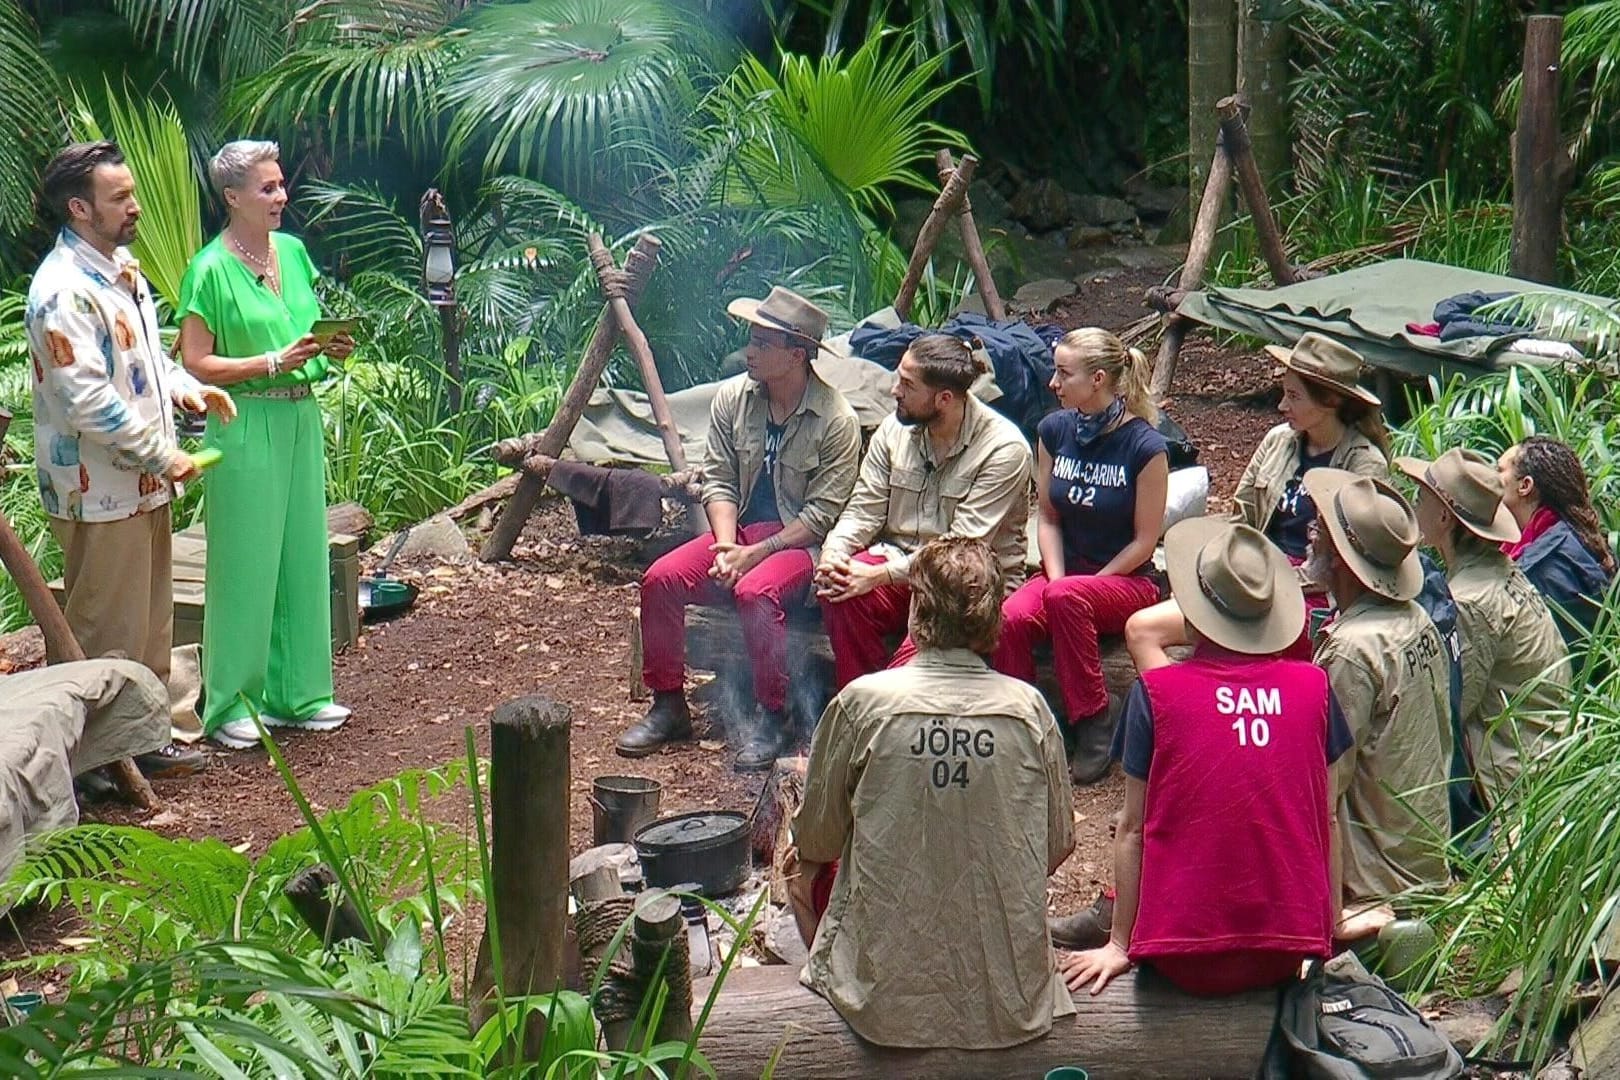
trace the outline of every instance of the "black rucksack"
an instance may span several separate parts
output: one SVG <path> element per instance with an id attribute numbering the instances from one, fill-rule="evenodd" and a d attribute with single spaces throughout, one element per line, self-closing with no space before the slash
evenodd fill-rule
<path id="1" fill-rule="evenodd" d="M 1346 952 L 1324 964 L 1314 964 L 1305 978 L 1282 989 L 1276 1031 L 1261 1074 L 1267 1080 L 1295 1077 L 1322 1080 L 1444 1080 L 1462 1076 L 1465 1062 L 1455 1048 L 1395 991 L 1365 969 L 1353 953 Z"/>

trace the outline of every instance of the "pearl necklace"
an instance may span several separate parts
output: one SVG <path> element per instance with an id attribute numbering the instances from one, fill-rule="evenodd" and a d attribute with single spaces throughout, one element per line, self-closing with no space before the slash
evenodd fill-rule
<path id="1" fill-rule="evenodd" d="M 260 278 L 261 283 L 266 283 L 275 294 L 280 294 L 279 278 L 274 265 L 273 246 L 272 241 L 270 258 L 261 259 L 249 251 L 245 247 L 234 235 L 227 233 L 226 237 L 231 247 L 244 258 L 262 270 Z"/>

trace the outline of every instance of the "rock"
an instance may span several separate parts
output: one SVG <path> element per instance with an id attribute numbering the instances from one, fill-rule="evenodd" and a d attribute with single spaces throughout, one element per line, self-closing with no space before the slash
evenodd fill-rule
<path id="1" fill-rule="evenodd" d="M 43 635 L 38 626 L 32 625 L 0 637 L 0 675 L 27 670 L 43 665 L 45 661 L 45 647 Z"/>
<path id="2" fill-rule="evenodd" d="M 1432 1016 L 1426 1011 L 1434 1027 L 1452 1043 L 1463 1054 L 1472 1054 L 1484 1041 L 1506 1008 L 1506 1000 L 1500 997 L 1492 996 L 1453 1002 L 1442 1007 Z"/>
<path id="3" fill-rule="evenodd" d="M 981 229 L 998 227 L 1009 220 L 1011 216 L 1011 205 L 996 187 L 976 177 L 969 186 L 968 198 L 976 225 Z"/>
<path id="4" fill-rule="evenodd" d="M 1168 219 L 1171 214 L 1185 207 L 1187 195 L 1185 189 L 1179 187 L 1145 186 L 1130 195 L 1130 200 L 1142 218 L 1160 221 Z"/>
<path id="5" fill-rule="evenodd" d="M 1034 231 L 1044 231 L 1061 227 L 1071 220 L 1070 196 L 1057 181 L 1049 179 L 1038 179 L 1021 187 L 1011 201 L 1010 210 L 1013 216 Z"/>
<path id="6" fill-rule="evenodd" d="M 1136 215 L 1134 208 L 1122 199 L 1101 195 L 1076 195 L 1069 198 L 1069 204 L 1072 215 L 1084 224 L 1099 226 L 1108 226 L 1135 221 Z"/>
<path id="7" fill-rule="evenodd" d="M 909 197 L 896 200 L 894 207 L 895 219 L 893 228 L 896 241 L 908 256 L 933 205 L 933 199 Z"/>
<path id="8" fill-rule="evenodd" d="M 801 967 L 808 961 L 808 951 L 799 932 L 797 924 L 789 908 L 784 908 L 779 911 L 766 928 L 764 947 L 768 954 L 781 963 Z"/>
<path id="9" fill-rule="evenodd" d="M 1112 242 L 1113 235 L 1110 229 L 1092 225 L 1077 225 L 1070 230 L 1067 236 L 1067 246 L 1073 249 L 1077 249 L 1108 244 Z"/>
<path id="10" fill-rule="evenodd" d="M 1146 246 L 1121 248 L 1114 254 L 1118 264 L 1128 269 L 1145 270 L 1169 269 L 1180 265 L 1186 258 L 1186 248 L 1176 245 L 1154 247 Z"/>
<path id="11" fill-rule="evenodd" d="M 1048 278 L 1030 282 L 1020 287 L 1012 298 L 1009 306 L 1015 309 L 1040 314 L 1049 311 L 1058 301 L 1074 294 L 1078 289 L 1072 280 L 1056 278 Z"/>
<path id="12" fill-rule="evenodd" d="M 408 537 L 397 558 L 408 560 L 415 558 L 428 557 L 438 561 L 457 565 L 470 561 L 472 554 L 470 546 L 458 526 L 448 516 L 440 515 L 413 526 Z"/>

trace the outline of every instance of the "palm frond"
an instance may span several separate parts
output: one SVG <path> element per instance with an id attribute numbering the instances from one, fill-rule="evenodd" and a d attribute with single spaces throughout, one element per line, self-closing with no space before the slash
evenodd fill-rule
<path id="1" fill-rule="evenodd" d="M 110 136 L 117 141 L 137 179 L 137 195 L 143 210 L 136 239 L 130 247 L 155 289 L 171 305 L 178 305 L 183 271 L 203 244 L 200 187 L 183 124 L 172 103 L 146 95 L 117 91 L 108 83 L 104 95 L 110 123 L 104 130 L 82 95 L 76 96 L 73 123 L 78 138 L 97 139 Z"/>
<path id="2" fill-rule="evenodd" d="M 319 230 L 325 240 L 342 253 L 343 269 L 356 268 L 393 273 L 405 277 L 415 277 L 421 272 L 422 242 L 419 231 L 374 184 L 345 184 L 311 179 L 301 186 L 298 198 L 310 227 Z"/>
<path id="3" fill-rule="evenodd" d="M 702 28 L 675 5 L 651 0 L 528 0 L 474 9 L 462 23 L 468 34 L 464 59 L 444 90 L 443 105 L 451 118 L 449 151 L 452 156 L 482 147 L 484 174 L 493 177 L 509 159 L 520 173 L 537 177 L 556 159 L 572 178 L 588 177 L 600 164 L 595 158 L 625 136 L 663 131 L 675 120 L 676 105 L 691 95 L 689 67 L 698 52 L 687 45 L 703 36 Z"/>
<path id="4" fill-rule="evenodd" d="M 53 70 L 40 51 L 38 34 L 22 3 L 11 0 L 0 1 L 0 127 L 8 136 L 0 142 L 0 228 L 11 234 L 23 230 L 33 221 L 39 166 L 48 150 L 62 141 L 63 127 L 60 121 L 59 90 Z"/>
<path id="5" fill-rule="evenodd" d="M 123 15 L 139 39 L 150 48 L 168 53 L 189 82 L 196 83 L 211 63 L 223 81 L 259 73 L 269 67 L 286 49 L 288 11 L 284 0 L 113 0 L 114 9 Z"/>

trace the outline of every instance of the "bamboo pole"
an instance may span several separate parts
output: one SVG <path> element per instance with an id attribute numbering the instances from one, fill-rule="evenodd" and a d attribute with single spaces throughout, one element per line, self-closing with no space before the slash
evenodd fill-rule
<path id="1" fill-rule="evenodd" d="M 941 148 L 936 155 L 936 164 L 942 185 L 948 185 L 952 176 L 960 172 L 965 175 L 964 192 L 957 218 L 967 260 L 975 276 L 976 288 L 984 304 L 986 314 L 991 320 L 1004 321 L 1007 317 L 1006 308 L 997 288 L 976 225 L 967 191 L 979 160 L 972 154 L 965 154 L 959 166 L 954 162 L 950 150 Z"/>
<path id="2" fill-rule="evenodd" d="M 605 303 L 590 342 L 550 424 L 536 437 L 531 452 L 556 458 L 565 448 L 609 362 L 618 336 L 617 322 L 610 307 Z M 516 489 L 480 552 L 480 560 L 487 563 L 509 559 L 512 548 L 537 503 L 543 487 L 543 478 L 524 475 L 518 479 Z M 626 303 L 634 303 L 638 299 L 658 260 L 661 243 L 654 235 L 643 234 L 626 257 L 622 280 Z"/>
<path id="3" fill-rule="evenodd" d="M 1234 163 L 1217 136 L 1215 150 L 1195 220 L 1186 260 L 1180 272 L 1177 291 L 1182 294 L 1196 289 L 1201 285 L 1214 249 L 1216 239 L 1230 190 Z M 1169 393 L 1181 347 L 1189 330 L 1188 319 L 1175 313 L 1173 306 L 1168 314 L 1150 384 L 1150 392 L 1155 401 L 1162 402 Z"/>
<path id="4" fill-rule="evenodd" d="M 1271 208 L 1264 181 L 1255 159 L 1245 120 L 1246 106 L 1242 99 L 1234 95 L 1221 99 L 1216 108 L 1220 119 L 1221 141 L 1232 161 L 1241 194 L 1250 213 L 1263 255 L 1276 285 L 1283 287 L 1300 279 L 1286 254 L 1280 229 Z"/>
<path id="5" fill-rule="evenodd" d="M 966 196 L 968 178 L 959 167 L 945 183 L 940 194 L 936 199 L 920 231 L 907 268 L 894 302 L 894 307 L 902 320 L 908 316 L 924 271 L 941 234 L 957 211 Z"/>

